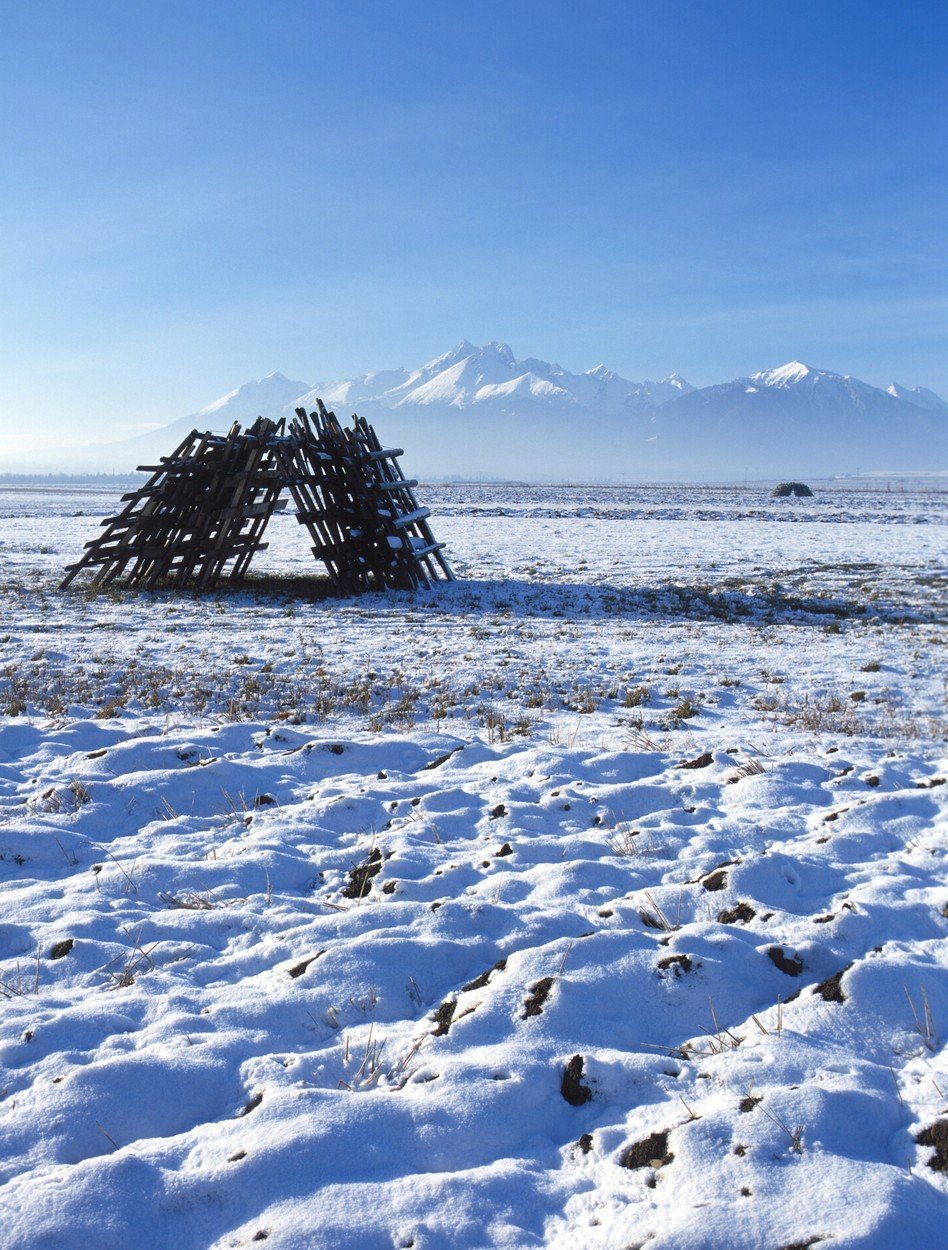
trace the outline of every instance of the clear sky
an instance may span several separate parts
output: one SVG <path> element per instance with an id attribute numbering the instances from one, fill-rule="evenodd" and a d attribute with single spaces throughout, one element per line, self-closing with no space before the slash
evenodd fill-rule
<path id="1" fill-rule="evenodd" d="M 0 0 L 0 458 L 18 442 L 122 437 L 139 425 L 172 420 L 273 369 L 309 382 L 424 361 L 460 340 L 506 339 L 518 354 L 553 358 L 577 372 L 601 362 L 636 380 L 677 370 L 698 386 L 798 358 L 884 386 L 892 379 L 948 392 L 945 271 L 947 6 L 943 0 L 466 0 Z"/>

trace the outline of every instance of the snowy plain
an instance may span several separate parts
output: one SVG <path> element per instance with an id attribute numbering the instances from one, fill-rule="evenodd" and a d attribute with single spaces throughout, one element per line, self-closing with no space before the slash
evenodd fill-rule
<path id="1" fill-rule="evenodd" d="M 948 1212 L 948 984 L 944 721 L 944 566 L 948 494 L 823 485 L 813 500 L 771 500 L 762 488 L 442 486 L 421 491 L 460 580 L 429 593 L 326 599 L 293 516 L 276 517 L 250 589 L 198 595 L 57 592 L 60 572 L 117 502 L 103 489 L 0 489 L 0 1246 L 28 1250 L 205 1250 L 263 1242 L 280 1250 L 551 1246 L 601 1250 L 783 1250 L 805 1246 L 893 1248 L 942 1245 Z"/>

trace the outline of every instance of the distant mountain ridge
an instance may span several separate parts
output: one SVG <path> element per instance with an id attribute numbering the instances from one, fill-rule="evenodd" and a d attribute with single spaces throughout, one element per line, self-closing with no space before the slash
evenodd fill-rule
<path id="1" fill-rule="evenodd" d="M 658 381 L 632 381 L 601 365 L 577 375 L 555 363 L 532 358 L 518 360 L 508 345 L 494 341 L 478 347 L 463 339 L 453 349 L 413 370 L 399 368 L 311 385 L 276 372 L 241 386 L 197 412 L 131 440 L 72 452 L 69 462 L 78 468 L 127 469 L 169 453 L 193 428 L 225 431 L 236 421 L 246 425 L 260 415 L 279 420 L 298 407 L 314 408 L 317 396 L 343 419 L 356 411 L 376 424 L 382 437 L 409 447 L 408 467 L 426 476 L 502 476 L 539 480 L 733 479 L 740 476 L 831 475 L 861 471 L 911 472 L 948 470 L 947 403 L 930 390 L 893 383 L 886 389 L 796 361 L 725 382 L 696 389 L 676 372 Z"/>
<path id="2" fill-rule="evenodd" d="M 651 409 L 694 389 L 676 374 L 659 382 L 633 382 L 600 365 L 582 374 L 574 374 L 555 363 L 529 358 L 518 362 L 508 345 L 493 341 L 479 348 L 464 340 L 446 353 L 410 373 L 404 370 L 368 374 L 358 379 L 323 383 L 313 388 L 306 400 L 319 395 L 327 405 L 370 402 L 389 409 L 440 406 L 460 409 L 528 403 L 550 408 L 587 408 L 612 411 L 632 407 Z"/>

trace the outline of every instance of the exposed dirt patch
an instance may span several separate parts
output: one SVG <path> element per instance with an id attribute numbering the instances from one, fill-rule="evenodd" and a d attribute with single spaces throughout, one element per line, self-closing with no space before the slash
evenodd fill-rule
<path id="1" fill-rule="evenodd" d="M 238 1118 L 248 1115 L 262 1103 L 263 1099 L 263 1092 L 261 1091 L 250 1098 L 249 1100 L 237 1114 Z"/>
<path id="2" fill-rule="evenodd" d="M 363 863 L 352 869 L 349 874 L 349 884 L 341 891 L 344 897 L 354 899 L 360 899 L 364 897 L 370 892 L 372 879 L 380 872 L 382 864 L 382 855 L 380 849 L 376 847 L 369 854 Z"/>
<path id="3" fill-rule="evenodd" d="M 288 970 L 288 973 L 291 978 L 297 978 L 303 975 L 311 964 L 315 962 L 325 951 L 321 950 L 301 961 Z"/>
<path id="4" fill-rule="evenodd" d="M 620 1166 L 631 1169 L 650 1167 L 658 1169 L 673 1161 L 674 1156 L 668 1149 L 668 1132 L 656 1132 L 639 1142 L 633 1144 L 626 1148 L 619 1159 Z"/>
<path id="5" fill-rule="evenodd" d="M 706 752 L 691 760 L 680 763 L 677 767 L 680 769 L 703 769 L 713 764 L 713 756 L 711 752 Z"/>
<path id="6" fill-rule="evenodd" d="M 658 962 L 657 967 L 660 970 L 674 969 L 674 973 L 676 977 L 691 971 L 694 965 L 690 957 L 686 954 L 675 954 L 663 958 Z"/>
<path id="7" fill-rule="evenodd" d="M 789 976 L 800 976 L 804 968 L 803 960 L 796 957 L 787 955 L 782 947 L 775 946 L 768 949 L 767 954 L 771 961 L 779 970 Z"/>
<path id="8" fill-rule="evenodd" d="M 55 943 L 51 948 L 49 958 L 55 960 L 62 958 L 69 954 L 74 946 L 74 939 L 68 938 Z"/>
<path id="9" fill-rule="evenodd" d="M 763 1101 L 762 1096 L 755 1096 L 749 1095 L 740 1100 L 738 1107 L 739 1111 L 743 1113 L 749 1113 L 753 1111 L 755 1107 Z"/>
<path id="10" fill-rule="evenodd" d="M 701 880 L 701 884 L 706 891 L 714 892 L 722 890 L 726 887 L 728 880 L 728 874 L 724 868 L 718 868 Z"/>
<path id="11" fill-rule="evenodd" d="M 530 993 L 524 1003 L 523 1019 L 541 1014 L 544 1005 L 548 998 L 554 982 L 554 978 L 546 977 L 535 983 L 531 988 Z"/>
<path id="12" fill-rule="evenodd" d="M 845 972 L 854 966 L 850 963 L 814 988 L 814 993 L 818 994 L 827 1002 L 843 1003 L 848 999 L 841 987 L 841 980 Z"/>
<path id="13" fill-rule="evenodd" d="M 593 1144 L 593 1138 L 591 1133 L 584 1133 L 579 1138 L 576 1144 L 582 1154 L 586 1155 L 591 1152 Z"/>
<path id="14" fill-rule="evenodd" d="M 493 820 L 501 818 L 508 814 L 505 804 L 499 803 L 491 810 L 490 817 Z"/>
<path id="15" fill-rule="evenodd" d="M 452 750 L 438 757 L 424 766 L 423 771 L 432 770 L 437 769 L 447 762 L 455 755 L 463 749 L 463 746 L 458 746 Z"/>
<path id="16" fill-rule="evenodd" d="M 475 990 L 486 987 L 493 973 L 504 971 L 507 964 L 507 958 L 502 958 L 491 967 L 471 981 L 462 986 L 462 992 Z"/>
<path id="17" fill-rule="evenodd" d="M 927 1161 L 929 1167 L 938 1172 L 948 1172 L 948 1119 L 941 1119 L 924 1129 L 915 1139 L 918 1144 L 933 1148 L 935 1153 Z"/>
<path id="18" fill-rule="evenodd" d="M 435 1012 L 432 1017 L 437 1026 L 432 1032 L 432 1036 L 444 1036 L 448 1034 L 453 1020 L 457 1005 L 457 1000 L 445 1000 Z"/>
<path id="19" fill-rule="evenodd" d="M 505 857 L 511 855 L 513 852 L 512 848 L 509 843 L 505 842 L 495 854 L 495 857 Z"/>
<path id="20" fill-rule="evenodd" d="M 729 924 L 738 923 L 747 924 L 755 917 L 756 912 L 748 903 L 741 901 L 736 904 L 733 908 L 723 910 L 719 913 L 717 918 L 720 923 L 725 923 Z"/>
<path id="21" fill-rule="evenodd" d="M 563 1097 L 570 1105 L 578 1107 L 591 1100 L 592 1092 L 582 1081 L 584 1065 L 583 1055 L 576 1054 L 569 1060 L 564 1069 L 561 1084 L 561 1092 Z"/>

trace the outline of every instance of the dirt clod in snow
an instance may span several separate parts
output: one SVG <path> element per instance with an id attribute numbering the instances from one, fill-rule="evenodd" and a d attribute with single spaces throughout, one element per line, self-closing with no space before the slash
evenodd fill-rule
<path id="1" fill-rule="evenodd" d="M 841 980 L 844 973 L 852 967 L 852 962 L 816 986 L 813 992 L 820 995 L 824 1001 L 842 1003 L 846 1001 L 847 997 L 841 987 Z"/>
<path id="2" fill-rule="evenodd" d="M 691 958 L 686 954 L 675 954 L 663 958 L 658 962 L 657 967 L 660 970 L 666 970 L 673 967 L 676 978 L 677 977 L 692 970 L 693 964 Z"/>
<path id="3" fill-rule="evenodd" d="M 491 811 L 490 816 L 492 820 L 506 816 L 508 814 L 505 804 L 499 802 Z"/>
<path id="4" fill-rule="evenodd" d="M 722 890 L 726 887 L 728 879 L 728 874 L 724 868 L 719 868 L 703 878 L 701 884 L 706 891 L 714 892 Z"/>
<path id="5" fill-rule="evenodd" d="M 719 922 L 729 924 L 738 923 L 747 924 L 755 917 L 756 912 L 747 902 L 740 901 L 733 908 L 721 910 L 717 918 Z"/>
<path id="6" fill-rule="evenodd" d="M 321 950 L 301 961 L 288 970 L 288 973 L 291 978 L 297 978 L 303 975 L 310 966 L 313 963 L 325 952 Z"/>
<path id="7" fill-rule="evenodd" d="M 713 764 L 713 756 L 711 752 L 706 752 L 692 759 L 681 763 L 676 766 L 680 769 L 703 769 Z"/>
<path id="8" fill-rule="evenodd" d="M 258 1107 L 259 1107 L 263 1099 L 263 1092 L 261 1091 L 251 1097 L 241 1110 L 237 1114 L 238 1118 L 248 1115 Z"/>
<path id="9" fill-rule="evenodd" d="M 450 760 L 456 754 L 463 750 L 463 746 L 458 746 L 453 749 L 439 756 L 432 761 L 424 765 L 424 770 L 428 771 L 437 769 Z"/>
<path id="10" fill-rule="evenodd" d="M 70 953 L 74 945 L 74 940 L 70 938 L 56 942 L 51 948 L 49 958 L 55 960 L 62 958 Z"/>
<path id="11" fill-rule="evenodd" d="M 767 954 L 770 959 L 779 970 L 789 976 L 795 977 L 800 975 L 805 967 L 803 961 L 797 957 L 787 955 L 782 947 L 776 946 L 768 949 Z"/>
<path id="12" fill-rule="evenodd" d="M 531 988 L 530 993 L 524 1003 L 523 1019 L 541 1014 L 554 982 L 554 978 L 546 977 L 536 982 Z"/>
<path id="13" fill-rule="evenodd" d="M 649 1167 L 657 1169 L 666 1165 L 674 1159 L 674 1155 L 668 1150 L 668 1132 L 656 1132 L 644 1139 L 627 1147 L 619 1158 L 620 1166 L 630 1169 Z"/>
<path id="14" fill-rule="evenodd" d="M 448 1034 L 453 1020 L 457 1005 L 457 1001 L 452 999 L 442 1003 L 432 1017 L 437 1026 L 432 1032 L 432 1036 L 444 1036 Z"/>
<path id="15" fill-rule="evenodd" d="M 505 970 L 507 962 L 506 958 L 502 958 L 490 968 L 462 986 L 462 992 L 467 992 L 485 987 L 493 973 Z"/>
<path id="16" fill-rule="evenodd" d="M 940 1119 L 920 1132 L 915 1140 L 920 1145 L 934 1148 L 935 1153 L 927 1160 L 928 1166 L 935 1171 L 948 1172 L 948 1119 Z"/>
<path id="17" fill-rule="evenodd" d="M 582 1081 L 584 1065 L 583 1055 L 575 1054 L 568 1062 L 564 1069 L 561 1084 L 561 1092 L 563 1097 L 570 1105 L 579 1107 L 592 1099 L 592 1091 Z"/>
<path id="18" fill-rule="evenodd" d="M 362 899 L 371 889 L 371 880 L 381 871 L 382 857 L 380 849 L 375 847 L 363 862 L 349 872 L 349 884 L 342 892 L 344 897 L 355 899 Z"/>

